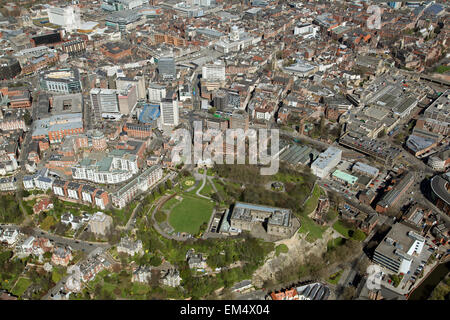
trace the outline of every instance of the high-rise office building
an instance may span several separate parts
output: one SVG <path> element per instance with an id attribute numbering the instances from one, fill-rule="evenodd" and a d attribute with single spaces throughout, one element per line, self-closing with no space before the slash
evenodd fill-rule
<path id="1" fill-rule="evenodd" d="M 163 99 L 161 102 L 161 121 L 162 125 L 175 126 L 179 125 L 179 112 L 177 100 L 173 99 Z"/>

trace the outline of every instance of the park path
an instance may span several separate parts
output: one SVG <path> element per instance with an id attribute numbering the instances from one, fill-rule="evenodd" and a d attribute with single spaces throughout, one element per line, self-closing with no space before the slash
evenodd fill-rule
<path id="1" fill-rule="evenodd" d="M 196 191 L 196 195 L 202 198 L 210 200 L 211 198 L 208 197 L 200 194 L 200 192 L 204 187 L 206 183 L 206 178 L 207 176 L 206 171 L 205 169 L 203 175 L 202 180 L 203 178 L 202 183 L 202 184 L 198 190 Z"/>

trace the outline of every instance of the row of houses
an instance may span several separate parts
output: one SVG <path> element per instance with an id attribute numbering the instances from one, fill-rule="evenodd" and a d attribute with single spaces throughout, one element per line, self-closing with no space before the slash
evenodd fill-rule
<path id="1" fill-rule="evenodd" d="M 24 176 L 23 181 L 24 188 L 27 190 L 38 189 L 45 191 L 50 190 L 57 196 L 66 200 L 79 202 L 105 209 L 109 202 L 109 196 L 107 192 L 96 187 L 86 184 L 73 181 L 67 181 L 52 177 L 48 175 L 48 169 L 44 169 L 31 176 Z"/>

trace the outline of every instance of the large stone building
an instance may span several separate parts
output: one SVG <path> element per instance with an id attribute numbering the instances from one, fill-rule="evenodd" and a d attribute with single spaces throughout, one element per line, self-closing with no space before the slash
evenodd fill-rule
<path id="1" fill-rule="evenodd" d="M 293 219 L 291 210 L 248 203 L 237 202 L 234 206 L 230 219 L 230 224 L 232 228 L 243 230 L 250 231 L 257 225 L 261 225 L 262 224 L 268 234 L 271 235 L 285 237 L 289 237 L 294 230 L 292 221 Z"/>

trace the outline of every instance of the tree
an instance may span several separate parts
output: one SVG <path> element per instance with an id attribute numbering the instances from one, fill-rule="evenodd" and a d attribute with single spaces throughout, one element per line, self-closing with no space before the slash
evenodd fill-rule
<path id="1" fill-rule="evenodd" d="M 28 110 L 26 110 L 26 113 L 25 111 L 23 118 L 24 116 L 24 121 L 27 126 L 30 126 L 32 122 L 32 118 Z"/>
<path id="2" fill-rule="evenodd" d="M 348 286 L 350 287 L 345 287 L 343 293 L 343 299 L 346 300 L 351 300 L 354 296 L 356 292 L 356 289 L 352 286 Z"/>

